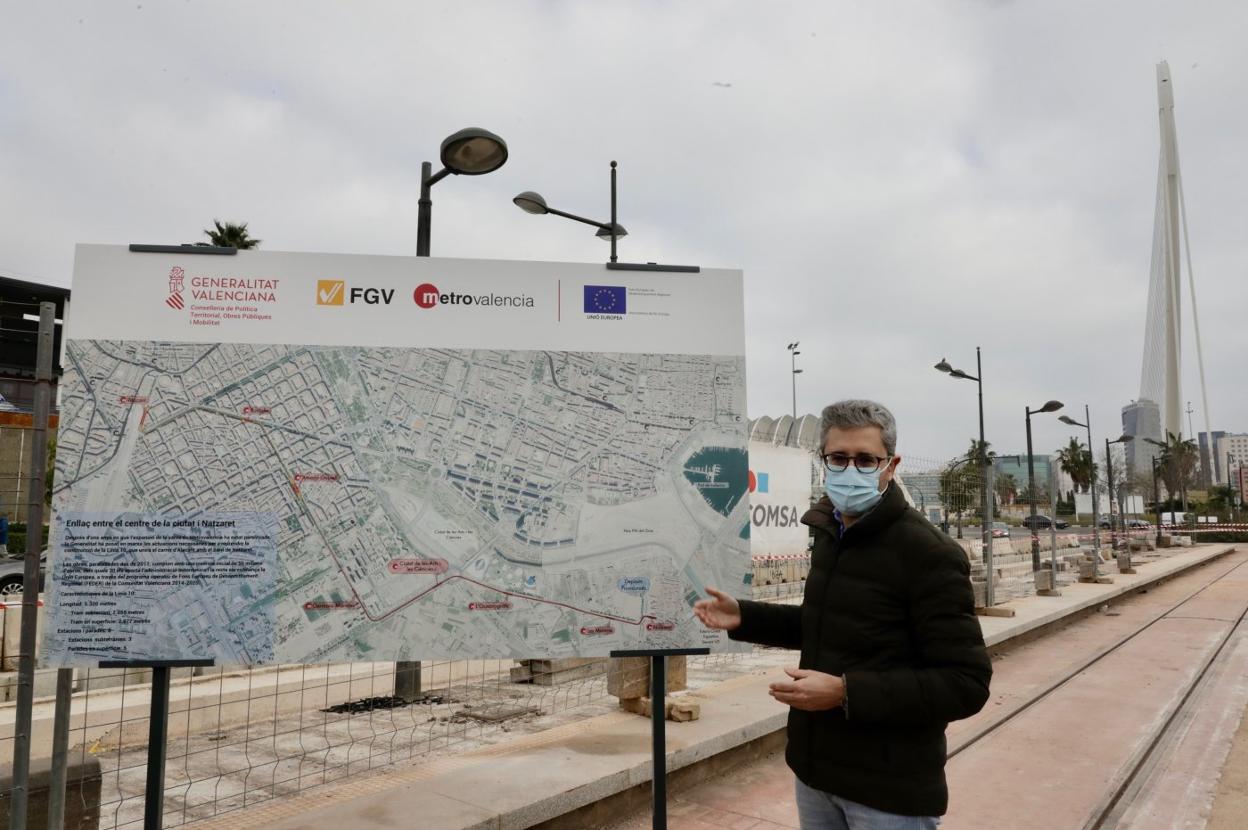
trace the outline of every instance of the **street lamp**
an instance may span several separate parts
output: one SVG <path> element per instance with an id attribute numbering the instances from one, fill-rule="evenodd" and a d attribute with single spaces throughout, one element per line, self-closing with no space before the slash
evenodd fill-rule
<path id="1" fill-rule="evenodd" d="M 987 581 L 986 586 L 985 605 L 991 607 L 993 603 L 992 552 L 991 520 L 992 516 L 991 501 L 991 468 L 988 461 L 984 431 L 984 424 L 981 349 L 976 346 L 977 374 L 973 375 L 952 367 L 944 358 L 933 367 L 953 378 L 973 380 L 978 384 L 979 433 L 979 453 L 983 478 L 981 485 L 982 496 L 981 505 L 981 534 L 983 551 L 982 556 L 986 566 Z"/>
<path id="2" fill-rule="evenodd" d="M 1232 459 L 1232 454 L 1229 450 L 1226 455 L 1227 480 L 1228 494 L 1228 508 L 1230 512 L 1230 518 L 1232 523 L 1237 522 L 1236 509 L 1236 502 L 1239 495 L 1233 485 L 1233 481 L 1231 471 Z"/>
<path id="3" fill-rule="evenodd" d="M 627 235 L 625 228 L 616 222 L 616 178 L 617 162 L 613 160 L 610 164 L 611 170 L 611 219 L 609 223 L 603 223 L 549 207 L 544 198 L 534 191 L 524 191 L 513 198 L 513 203 L 526 212 L 534 215 L 553 214 L 598 228 L 595 236 L 611 243 L 610 262 L 615 263 L 617 259 L 617 239 Z"/>
<path id="4" fill-rule="evenodd" d="M 1041 568 L 1037 520 L 1037 502 L 1035 490 L 1035 481 L 1031 423 L 1030 419 L 1032 414 L 1055 412 L 1063 407 L 1063 403 L 1056 400 L 1050 400 L 1041 407 L 1035 410 L 1025 406 L 1030 510 L 1030 529 L 1033 572 L 1038 572 Z M 1056 587 L 1056 573 L 1054 573 L 1054 587 Z"/>
<path id="5" fill-rule="evenodd" d="M 1105 438 L 1105 445 L 1109 499 L 1109 521 L 1111 533 L 1111 550 L 1116 548 L 1116 539 L 1113 515 L 1114 488 L 1112 459 L 1110 453 L 1110 444 L 1124 444 L 1135 440 L 1133 435 L 1124 434 L 1114 441 Z M 1124 534 L 1126 533 L 1125 510 L 1122 500 L 1122 494 L 1119 492 L 1119 514 L 1122 521 Z M 1128 537 L 1127 542 L 1128 555 L 1130 550 L 1130 542 Z"/>
<path id="6" fill-rule="evenodd" d="M 796 396 L 796 374 L 802 373 L 803 370 L 795 368 L 795 357 L 801 353 L 797 349 L 799 342 L 794 342 L 785 347 L 791 354 L 791 365 L 793 404 L 793 418 L 795 422 L 797 417 Z"/>
<path id="7" fill-rule="evenodd" d="M 434 175 L 430 162 L 422 162 L 420 199 L 418 205 L 418 223 L 417 256 L 430 256 L 431 206 L 430 188 L 448 175 L 483 175 L 498 169 L 506 162 L 508 155 L 506 143 L 499 136 L 479 128 L 465 128 L 444 139 L 440 149 L 440 159 L 444 168 Z"/>
<path id="8" fill-rule="evenodd" d="M 420 195 L 418 206 L 417 257 L 430 257 L 431 214 L 432 204 L 430 193 L 432 186 L 450 174 L 475 176 L 486 174 L 498 169 L 507 161 L 508 152 L 505 140 L 482 128 L 465 128 L 445 138 L 440 145 L 440 158 L 443 168 L 434 175 L 430 161 L 422 162 Z M 395 661 L 394 695 L 407 703 L 415 702 L 421 695 L 422 680 L 420 661 Z"/>
<path id="9" fill-rule="evenodd" d="M 1150 459 L 1153 482 L 1154 500 L 1154 506 L 1156 514 L 1156 533 L 1155 540 L 1157 548 L 1160 549 L 1161 545 L 1161 526 L 1162 522 L 1158 466 L 1158 458 L 1154 455 Z"/>
<path id="10" fill-rule="evenodd" d="M 1059 417 L 1059 421 L 1069 425 L 1087 428 L 1088 438 L 1088 451 L 1091 461 L 1090 478 L 1093 512 L 1093 549 L 1091 582 L 1098 582 L 1101 578 L 1099 574 L 1100 554 L 1099 521 L 1099 509 L 1098 496 L 1096 488 L 1096 467 L 1091 448 L 1093 446 L 1092 435 L 1090 428 L 1090 414 L 1089 407 L 1085 403 L 1085 422 L 1081 423 L 1065 415 Z"/>

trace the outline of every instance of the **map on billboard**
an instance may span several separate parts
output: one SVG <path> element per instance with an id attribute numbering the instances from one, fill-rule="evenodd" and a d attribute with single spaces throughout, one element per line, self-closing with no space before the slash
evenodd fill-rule
<path id="1" fill-rule="evenodd" d="M 745 596 L 749 588 L 749 546 L 741 274 L 730 270 L 685 274 L 620 272 L 587 265 L 243 252 L 233 257 L 130 253 L 120 247 L 80 246 L 75 270 L 74 309 L 65 351 L 54 499 L 53 559 L 43 660 L 50 665 L 181 659 L 247 664 L 482 657 L 596 656 L 627 648 L 738 647 L 694 620 L 690 607 L 708 584 Z"/>

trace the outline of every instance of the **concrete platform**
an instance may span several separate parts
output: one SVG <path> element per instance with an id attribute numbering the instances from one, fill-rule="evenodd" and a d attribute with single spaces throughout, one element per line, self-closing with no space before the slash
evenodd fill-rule
<path id="1" fill-rule="evenodd" d="M 198 823 L 199 828 L 291 830 L 339 825 L 363 829 L 414 826 L 452 830 L 523 828 L 549 821 L 551 827 L 580 827 L 595 824 L 584 811 L 606 802 L 626 812 L 646 802 L 650 777 L 650 726 L 648 720 L 626 713 L 613 712 L 480 751 L 360 778 Z M 694 776 L 698 768 L 713 767 L 716 756 L 761 746 L 774 751 L 774 735 L 783 728 L 788 710 L 771 700 L 765 690 L 775 673 L 759 672 L 714 685 L 691 695 L 701 704 L 702 719 L 690 723 L 668 723 L 668 769 L 678 775 Z M 1064 585 L 1062 597 L 1027 597 L 1008 603 L 1017 612 L 1013 618 L 980 617 L 986 642 L 995 647 L 1097 608 L 1125 594 L 1155 584 L 1231 552 L 1233 545 L 1207 545 L 1190 548 L 1164 559 L 1139 563 L 1136 575 L 1114 575 L 1114 583 Z M 753 816 L 754 826 L 790 826 L 787 815 Z M 735 826 L 709 822 L 706 826 Z"/>

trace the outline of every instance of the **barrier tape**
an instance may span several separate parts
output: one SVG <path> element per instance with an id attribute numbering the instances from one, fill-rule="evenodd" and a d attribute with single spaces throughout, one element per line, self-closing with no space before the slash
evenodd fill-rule
<path id="1" fill-rule="evenodd" d="M 0 602 L 0 611 L 4 611 L 11 608 L 16 609 L 23 607 L 24 603 L 18 602 Z M 45 602 L 41 599 L 36 601 L 36 607 L 43 607 Z"/>

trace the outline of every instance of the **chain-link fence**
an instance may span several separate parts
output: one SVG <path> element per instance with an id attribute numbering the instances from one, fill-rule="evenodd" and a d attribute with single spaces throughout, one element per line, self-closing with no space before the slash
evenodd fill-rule
<path id="1" fill-rule="evenodd" d="M 175 668 L 171 687 L 165 782 L 165 827 L 178 826 L 397 764 L 415 763 L 500 742 L 511 734 L 537 731 L 615 709 L 616 700 L 607 691 L 608 660 L 603 659 L 424 661 L 421 665 L 423 693 L 415 704 L 394 697 L 394 662 L 243 668 Z M 76 669 L 69 722 L 66 828 L 133 828 L 142 826 L 152 685 L 150 669 Z M 47 796 L 39 775 L 51 751 L 56 670 L 40 670 L 37 674 L 32 729 L 31 827 L 38 825 Z M 794 602 L 803 588 L 809 557 L 761 557 L 754 562 L 754 597 Z M 693 689 L 753 670 L 760 658 L 731 654 L 689 657 L 687 686 Z M 0 754 L 13 756 L 15 704 L 0 703 Z M 4 611 L 4 641 L 20 625 L 21 609 L 18 603 Z M 0 819 L 8 812 L 10 780 L 0 796 Z M 5 666 L 17 656 L 8 651 Z"/>

